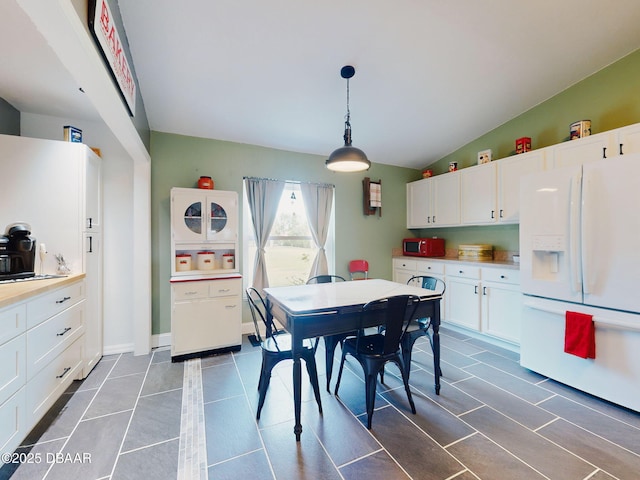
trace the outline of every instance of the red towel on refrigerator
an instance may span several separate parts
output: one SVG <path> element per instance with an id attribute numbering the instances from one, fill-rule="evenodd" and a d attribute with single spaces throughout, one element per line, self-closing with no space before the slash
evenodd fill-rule
<path id="1" fill-rule="evenodd" d="M 595 358 L 595 329 L 592 315 L 585 314 L 577 312 L 566 311 L 565 320 L 565 339 L 564 352 L 584 358 Z"/>

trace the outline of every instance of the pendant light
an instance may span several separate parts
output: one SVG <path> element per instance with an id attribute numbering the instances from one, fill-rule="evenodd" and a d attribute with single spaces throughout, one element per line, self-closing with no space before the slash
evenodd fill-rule
<path id="1" fill-rule="evenodd" d="M 352 66 L 344 66 L 341 70 L 341 77 L 347 80 L 347 111 L 345 123 L 344 141 L 345 143 L 344 147 L 339 148 L 332 152 L 326 162 L 326 167 L 331 170 L 339 172 L 354 172 L 368 170 L 371 164 L 366 155 L 362 150 L 352 146 L 349 101 L 349 79 L 353 77 L 356 69 Z"/>

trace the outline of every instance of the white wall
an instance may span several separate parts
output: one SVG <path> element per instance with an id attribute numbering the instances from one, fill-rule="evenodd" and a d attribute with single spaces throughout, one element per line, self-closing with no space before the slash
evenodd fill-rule
<path id="1" fill-rule="evenodd" d="M 103 279 L 104 297 L 104 354 L 134 351 L 134 288 L 132 271 L 134 263 L 133 239 L 135 234 L 133 203 L 133 161 L 105 124 L 100 122 L 92 122 L 69 118 L 62 118 L 21 112 L 21 136 L 58 140 L 63 140 L 63 126 L 72 125 L 83 130 L 83 143 L 92 147 L 100 148 L 102 158 L 103 202 L 103 229 L 104 275 Z"/>

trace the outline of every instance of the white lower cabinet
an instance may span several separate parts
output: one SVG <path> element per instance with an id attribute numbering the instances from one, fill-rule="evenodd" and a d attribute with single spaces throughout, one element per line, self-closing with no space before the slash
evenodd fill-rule
<path id="1" fill-rule="evenodd" d="M 463 264 L 447 264 L 445 268 L 446 275 L 445 280 L 447 287 L 446 293 L 447 299 L 447 308 L 445 318 L 447 322 L 477 331 L 480 331 L 480 268 Z"/>
<path id="2" fill-rule="evenodd" d="M 85 296 L 84 279 L 80 278 L 57 288 L 53 288 L 41 294 L 32 296 L 0 309 L 0 361 L 2 368 L 0 375 L 0 446 L 3 453 L 11 453 L 74 380 L 82 378 L 85 322 Z"/>
<path id="3" fill-rule="evenodd" d="M 510 344 L 519 345 L 520 335 L 522 296 L 520 292 L 520 271 L 516 268 L 497 264 L 460 262 L 453 260 L 395 257 L 393 261 L 393 282 L 406 283 L 413 275 L 429 275 L 445 280 L 446 290 L 441 305 L 441 318 L 443 322 L 491 337 Z"/>
<path id="4" fill-rule="evenodd" d="M 447 299 L 448 307 L 446 321 L 516 345 L 520 344 L 520 333 L 522 296 L 520 292 L 519 270 L 493 265 L 484 265 L 480 267 L 453 263 L 446 266 Z"/>
<path id="5" fill-rule="evenodd" d="M 242 299 L 242 280 L 239 276 L 235 278 L 227 278 L 172 282 L 171 286 L 172 298 L 172 338 L 171 357 L 176 357 L 221 349 L 236 349 L 241 345 Z"/>

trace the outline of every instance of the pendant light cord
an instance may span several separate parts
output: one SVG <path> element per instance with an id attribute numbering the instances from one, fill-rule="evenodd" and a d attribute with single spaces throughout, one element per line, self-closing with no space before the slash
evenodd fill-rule
<path id="1" fill-rule="evenodd" d="M 345 130 L 343 138 L 346 146 L 351 146 L 352 142 L 351 136 L 350 113 L 350 109 L 349 102 L 350 104 L 349 87 L 349 78 L 347 78 L 347 87 L 346 91 L 347 107 L 347 111 L 345 123 Z"/>

